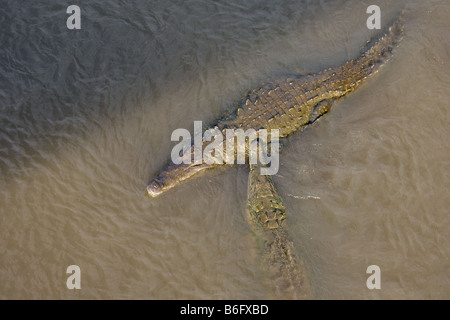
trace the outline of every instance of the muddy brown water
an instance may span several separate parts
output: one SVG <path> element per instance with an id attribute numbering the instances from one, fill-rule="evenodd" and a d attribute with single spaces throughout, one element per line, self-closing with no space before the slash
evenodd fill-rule
<path id="1" fill-rule="evenodd" d="M 295 70 L 305 74 L 341 64 L 354 57 L 376 31 L 366 29 L 368 1 L 176 1 L 80 2 L 82 23 L 80 31 L 66 29 L 66 6 L 57 1 L 38 1 L 24 5 L 14 1 L 4 1 L 0 13 L 0 281 L 1 299 L 144 299 L 264 299 L 273 297 L 273 289 L 254 259 L 256 246 L 244 213 L 246 199 L 247 167 L 241 166 L 209 172 L 154 199 L 145 196 L 145 185 L 167 164 L 173 144 L 169 138 L 175 128 L 193 129 L 193 120 L 212 121 L 234 105 L 247 90 L 270 77 Z M 382 26 L 405 6 L 405 37 L 386 67 L 356 92 L 337 103 L 331 113 L 306 130 L 287 139 L 281 154 L 280 169 L 274 179 L 289 211 L 286 223 L 290 235 L 307 265 L 316 299 L 450 299 L 449 249 L 450 125 L 450 4 L 447 0 L 402 2 L 381 0 Z M 381 290 L 369 290 L 366 286 L 368 265 L 379 265 L 381 272 Z M 66 268 L 75 264 L 81 268 L 81 290 L 68 290 Z"/>

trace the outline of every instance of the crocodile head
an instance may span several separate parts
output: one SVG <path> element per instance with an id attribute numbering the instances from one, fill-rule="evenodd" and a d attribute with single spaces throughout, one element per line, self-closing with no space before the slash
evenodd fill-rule
<path id="1" fill-rule="evenodd" d="M 180 184 L 184 181 L 201 171 L 212 167 L 215 165 L 203 163 L 199 164 L 192 163 L 194 164 L 172 164 L 165 170 L 155 179 L 151 181 L 147 187 L 147 193 L 149 197 L 155 197 L 168 190 Z"/>

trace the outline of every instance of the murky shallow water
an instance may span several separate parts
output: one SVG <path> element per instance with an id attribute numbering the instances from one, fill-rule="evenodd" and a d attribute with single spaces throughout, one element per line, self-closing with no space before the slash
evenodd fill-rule
<path id="1" fill-rule="evenodd" d="M 367 1 L 245 1 L 206 3 L 202 1 L 133 1 L 107 4 L 82 1 L 82 30 L 67 30 L 65 6 L 55 1 L 36 1 L 24 7 L 14 1 L 5 1 L 0 11 L 1 32 L 0 65 L 0 298 L 14 298 L 233 299 L 263 299 L 271 297 L 271 284 L 265 279 L 253 258 L 255 247 L 245 215 L 247 172 L 245 166 L 210 172 L 155 199 L 145 197 L 145 186 L 167 163 L 174 143 L 170 141 L 171 132 L 178 127 L 192 130 L 194 120 L 212 121 L 236 102 L 244 92 L 269 77 L 287 71 L 316 72 L 355 57 L 366 40 L 375 33 L 365 29 Z M 406 3 L 405 38 L 386 68 L 355 93 L 339 102 L 330 114 L 305 131 L 289 138 L 281 155 L 281 167 L 275 181 L 287 205 L 289 231 L 311 272 L 311 282 L 318 299 L 349 299 L 450 298 L 449 251 L 449 162 L 450 6 L 447 0 Z M 68 290 L 66 268 L 74 263 L 82 268 L 82 290 Z M 373 263 L 381 268 L 382 290 L 368 290 L 366 268 Z M 383 17 L 393 17 L 400 7 L 393 1 L 380 1 Z"/>

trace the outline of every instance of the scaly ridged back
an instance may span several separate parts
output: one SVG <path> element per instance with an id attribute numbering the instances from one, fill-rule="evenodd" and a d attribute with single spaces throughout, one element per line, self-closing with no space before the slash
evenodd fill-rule
<path id="1" fill-rule="evenodd" d="M 355 89 L 368 77 L 377 72 L 392 54 L 392 50 L 400 40 L 402 35 L 402 29 L 401 18 L 398 18 L 389 28 L 387 33 L 374 42 L 363 54 L 341 66 L 327 69 L 316 75 L 278 79 L 264 84 L 260 88 L 249 93 L 234 111 L 217 123 L 217 127 L 221 130 L 228 128 L 256 129 L 280 129 L 280 137 L 284 137 L 298 130 L 302 127 L 316 120 L 314 113 L 315 106 L 325 100 L 333 100 L 344 96 Z"/>

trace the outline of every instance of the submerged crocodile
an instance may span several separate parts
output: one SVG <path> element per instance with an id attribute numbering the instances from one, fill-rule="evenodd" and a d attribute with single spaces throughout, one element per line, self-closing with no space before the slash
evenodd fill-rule
<path id="1" fill-rule="evenodd" d="M 278 129 L 280 137 L 284 138 L 312 124 L 329 111 L 333 103 L 356 89 L 370 76 L 376 73 L 391 56 L 394 48 L 401 40 L 403 28 L 400 17 L 390 26 L 386 32 L 367 45 L 367 50 L 355 59 L 348 61 L 344 65 L 327 69 L 315 75 L 302 76 L 294 75 L 266 82 L 259 88 L 250 92 L 237 106 L 234 110 L 218 120 L 213 127 L 225 134 L 225 129 Z M 282 222 L 286 216 L 286 210 L 270 176 L 260 175 L 257 170 L 260 165 L 251 164 L 248 182 L 248 197 L 247 210 L 249 222 L 261 240 L 262 258 L 267 270 L 274 282 L 279 298 L 299 298 L 312 296 L 306 269 L 297 267 L 301 262 L 295 252 L 292 242 L 288 238 Z M 201 171 L 219 165 L 206 163 L 178 164 L 172 164 L 147 186 L 147 195 L 154 197 L 177 185 Z M 189 151 L 194 155 L 194 145 Z"/>

